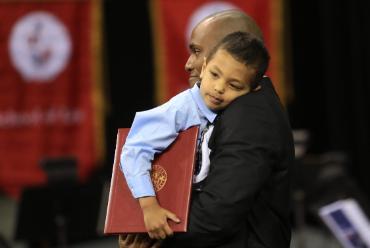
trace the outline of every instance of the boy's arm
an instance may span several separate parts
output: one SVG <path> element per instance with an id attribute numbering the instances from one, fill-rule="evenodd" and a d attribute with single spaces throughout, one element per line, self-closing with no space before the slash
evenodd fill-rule
<path id="1" fill-rule="evenodd" d="M 146 228 L 150 237 L 154 239 L 163 239 L 167 236 L 172 236 L 173 232 L 168 224 L 167 219 L 170 219 L 178 224 L 180 221 L 177 216 L 173 213 L 161 207 L 158 203 L 156 197 L 143 197 L 138 199 L 143 212 L 144 220 Z"/>
<path id="2" fill-rule="evenodd" d="M 171 219 L 176 222 L 179 221 L 177 217 L 169 211 L 160 207 L 156 199 L 150 176 L 151 164 L 155 154 L 163 151 L 174 141 L 177 136 L 179 131 L 184 130 L 192 126 L 200 124 L 199 116 L 197 119 L 197 109 L 192 106 L 189 100 L 190 95 L 182 94 L 174 98 L 169 102 L 154 109 L 137 113 L 121 153 L 121 167 L 133 196 L 139 200 L 143 212 L 145 225 L 151 238 L 163 239 L 167 236 L 172 235 L 172 231 L 168 225 L 167 219 Z"/>
<path id="3" fill-rule="evenodd" d="M 134 120 L 121 153 L 120 165 L 132 194 L 136 198 L 148 196 L 155 196 L 154 189 L 150 177 L 151 163 L 156 153 L 160 153 L 166 149 L 175 139 L 180 131 L 184 130 L 192 126 L 201 124 L 196 108 L 192 102 L 190 94 L 183 92 L 166 103 L 156 108 L 150 110 L 137 113 Z"/>

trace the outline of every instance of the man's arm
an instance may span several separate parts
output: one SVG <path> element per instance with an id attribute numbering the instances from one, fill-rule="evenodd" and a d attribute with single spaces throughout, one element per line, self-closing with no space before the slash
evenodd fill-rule
<path id="1" fill-rule="evenodd" d="M 189 224 L 189 232 L 184 234 L 176 234 L 171 242 L 185 246 L 192 244 L 188 247 L 201 247 L 217 245 L 231 237 L 241 228 L 248 212 L 253 205 L 254 200 L 257 196 L 259 191 L 271 173 L 271 162 L 274 156 L 273 152 L 274 128 L 269 119 L 266 107 L 250 103 L 256 101 L 255 97 L 246 96 L 235 101 L 222 115 L 216 124 L 213 136 L 214 144 L 211 157 L 211 169 L 207 178 L 202 192 L 195 195 L 191 206 Z"/>

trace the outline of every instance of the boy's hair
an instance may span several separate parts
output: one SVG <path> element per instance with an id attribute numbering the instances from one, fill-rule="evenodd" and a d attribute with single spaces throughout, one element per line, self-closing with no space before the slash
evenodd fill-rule
<path id="1" fill-rule="evenodd" d="M 221 49 L 227 51 L 233 58 L 247 66 L 253 66 L 256 70 L 256 74 L 254 79 L 251 83 L 251 88 L 253 89 L 258 86 L 258 84 L 264 75 L 268 67 L 270 56 L 262 41 L 254 35 L 250 33 L 243 32 L 237 31 L 239 32 L 234 32 L 224 37 L 209 53 L 207 57 L 207 63 L 211 60 L 216 52 Z"/>

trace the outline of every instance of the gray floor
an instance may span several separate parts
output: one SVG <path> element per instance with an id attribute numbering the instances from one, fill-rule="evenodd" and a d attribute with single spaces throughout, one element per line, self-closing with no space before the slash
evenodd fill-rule
<path id="1" fill-rule="evenodd" d="M 0 195 L 0 237 L 4 239 L 8 245 L 12 248 L 26 248 L 29 246 L 24 242 L 14 240 L 16 226 L 17 212 L 17 203 L 14 199 L 10 198 Z M 97 229 L 97 232 L 101 237 L 91 241 L 72 245 L 68 245 L 68 248 L 83 248 L 87 247 L 92 248 L 109 248 L 118 247 L 117 238 L 116 236 L 107 237 L 103 235 L 104 220 L 105 216 L 102 214 L 99 218 Z M 105 213 L 105 203 L 108 196 L 109 184 L 107 184 L 103 193 L 102 198 L 101 213 Z M 4 248 L 3 247 L 0 243 L 0 248 Z"/>
<path id="2" fill-rule="evenodd" d="M 305 227 L 300 232 L 294 231 L 292 241 L 291 248 L 339 248 L 341 247 L 335 239 L 326 232 L 316 229 L 309 227 Z M 12 248 L 27 248 L 27 245 L 25 243 L 14 241 L 14 235 L 16 216 L 17 203 L 13 200 L 2 196 L 0 196 L 0 234 L 8 243 Z M 118 247 L 117 242 L 117 238 L 113 236 L 114 237 L 103 237 L 100 239 L 68 246 L 72 248 L 109 248 Z M 102 231 L 101 227 L 97 229 Z M 103 225 L 101 221 L 99 225 Z"/>

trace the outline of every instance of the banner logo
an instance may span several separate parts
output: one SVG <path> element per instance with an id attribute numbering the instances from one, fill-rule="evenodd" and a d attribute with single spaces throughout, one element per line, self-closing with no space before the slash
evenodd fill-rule
<path id="1" fill-rule="evenodd" d="M 56 16 L 44 11 L 36 11 L 28 14 L 19 19 L 15 24 L 12 30 L 9 41 L 9 50 L 11 60 L 14 66 L 21 75 L 25 81 L 49 82 L 55 78 L 66 66 L 71 54 L 71 40 L 68 31 L 60 20 Z"/>

